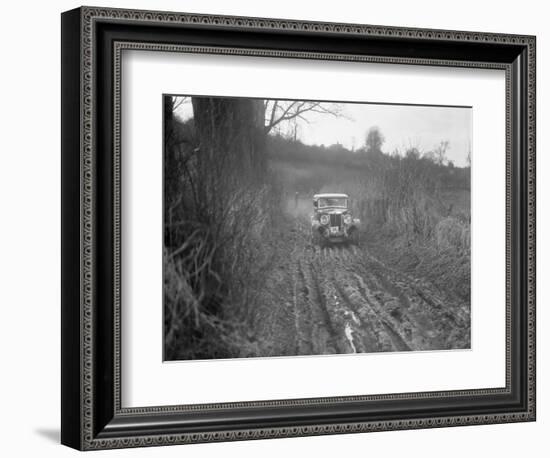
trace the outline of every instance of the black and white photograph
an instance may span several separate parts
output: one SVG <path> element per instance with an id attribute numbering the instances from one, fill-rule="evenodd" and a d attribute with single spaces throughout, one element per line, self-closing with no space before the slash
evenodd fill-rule
<path id="1" fill-rule="evenodd" d="M 16 421 L 7 449 L 27 454 L 66 455 L 79 451 L 154 447 L 161 453 L 177 453 L 173 446 L 231 456 L 332 456 L 367 447 L 373 454 L 417 456 L 475 456 L 490 443 L 493 456 L 538 455 L 545 427 L 536 387 L 546 368 L 537 363 L 547 335 L 537 335 L 537 299 L 549 297 L 550 288 L 536 284 L 537 267 L 545 263 L 545 237 L 535 237 L 550 221 L 547 214 L 538 217 L 537 195 L 549 195 L 543 157 L 537 157 L 537 123 L 548 99 L 536 84 L 547 75 L 538 48 L 550 34 L 533 2 L 504 9 L 467 0 L 452 12 L 434 0 L 376 4 L 302 5 L 298 2 L 222 2 L 217 6 L 191 0 L 183 7 L 160 1 L 153 11 L 145 4 L 68 5 L 49 11 L 41 2 L 33 6 L 34 53 L 22 43 L 12 45 L 16 71 L 6 73 L 13 102 L 7 160 L 6 196 L 16 215 L 6 220 L 9 273 L 22 272 L 20 281 L 7 281 L 6 309 L 23 315 L 6 321 L 7 355 L 15 363 L 17 377 L 7 377 L 7 415 Z M 21 139 L 30 137 L 21 95 L 37 67 L 46 71 L 32 81 L 42 105 L 58 112 L 33 122 L 34 162 L 21 152 Z M 60 313 L 47 306 L 48 293 L 61 308 Z M 23 389 L 39 376 L 40 390 Z M 31 257 L 23 252 L 37 249 L 47 251 Z M 49 154 L 60 146 L 60 159 Z"/>
<path id="2" fill-rule="evenodd" d="M 163 98 L 164 120 L 163 290 L 164 361 L 470 349 L 471 344 L 470 271 L 470 185 L 473 156 L 471 107 L 273 99 L 165 94 Z"/>

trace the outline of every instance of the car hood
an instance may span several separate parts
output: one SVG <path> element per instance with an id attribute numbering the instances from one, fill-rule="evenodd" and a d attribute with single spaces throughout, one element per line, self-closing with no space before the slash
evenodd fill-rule
<path id="1" fill-rule="evenodd" d="M 348 213 L 349 210 L 345 208 L 325 208 L 327 209 L 318 210 L 318 214 L 343 214 Z"/>

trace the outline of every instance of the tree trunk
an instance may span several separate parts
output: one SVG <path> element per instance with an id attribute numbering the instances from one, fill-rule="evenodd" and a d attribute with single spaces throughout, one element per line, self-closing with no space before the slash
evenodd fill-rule
<path id="1" fill-rule="evenodd" d="M 266 162 L 264 154 L 263 111 L 263 104 L 261 100 L 229 98 L 192 97 L 195 127 L 199 143 L 198 160 L 198 173 L 201 184 L 201 198 L 209 212 L 214 212 L 210 216 L 215 218 L 222 213 L 228 196 L 233 192 L 246 186 L 258 185 L 265 177 Z"/>

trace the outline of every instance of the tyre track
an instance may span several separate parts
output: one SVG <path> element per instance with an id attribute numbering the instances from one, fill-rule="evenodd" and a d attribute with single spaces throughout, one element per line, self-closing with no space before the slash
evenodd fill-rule
<path id="1" fill-rule="evenodd" d="M 469 327 L 469 319 L 457 318 L 458 314 L 463 314 L 462 308 L 459 304 L 451 303 L 444 305 L 444 301 L 426 283 L 409 277 L 385 266 L 379 261 L 365 252 L 365 259 L 359 259 L 360 263 L 363 267 L 363 271 L 367 270 L 371 271 L 371 276 L 365 276 L 365 281 L 370 284 L 373 289 L 383 291 L 382 295 L 375 295 L 381 307 L 387 306 L 387 300 L 383 300 L 386 294 L 393 295 L 400 304 L 399 308 L 390 307 L 389 327 L 396 332 L 413 349 L 419 350 L 438 349 L 456 348 L 456 333 L 464 333 L 464 329 Z"/>
<path id="2" fill-rule="evenodd" d="M 323 256 L 319 258 L 314 257 L 311 261 L 311 271 L 316 283 L 322 309 L 325 316 L 330 323 L 332 338 L 335 347 L 339 353 L 346 353 L 364 351 L 362 346 L 356 341 L 353 328 L 351 324 L 352 318 L 349 310 L 346 309 L 344 301 L 337 291 L 336 285 L 325 272 L 334 268 L 335 261 L 334 254 L 330 248 L 325 247 L 323 251 Z"/>
<path id="3" fill-rule="evenodd" d="M 303 273 L 300 259 L 294 262 L 293 271 L 293 292 L 295 316 L 296 336 L 296 350 L 300 355 L 314 354 L 314 333 L 312 320 L 311 307 L 309 295 L 309 289 Z"/>
<path id="4" fill-rule="evenodd" d="M 317 332 L 319 336 L 317 340 L 325 343 L 319 346 L 320 353 L 340 353 L 341 351 L 337 344 L 337 335 L 329 314 L 325 298 L 322 293 L 317 276 L 314 270 L 311 260 L 308 260 L 307 267 L 305 271 L 306 281 L 312 285 L 312 292 L 314 292 L 313 309 L 315 310 L 318 317 L 318 328 Z"/>
<path id="5" fill-rule="evenodd" d="M 469 346 L 469 309 L 458 301 L 446 301 L 431 285 L 389 267 L 362 248 L 355 245 L 347 246 L 342 245 L 322 246 L 310 244 L 300 239 L 295 239 L 295 244 L 290 254 L 287 273 L 291 291 L 291 300 L 285 300 L 291 307 L 294 317 L 296 354 L 363 353 L 457 348 L 457 337 L 462 338 L 465 346 Z"/>
<path id="6" fill-rule="evenodd" d="M 384 309 L 380 307 L 375 294 L 366 286 L 359 275 L 349 272 L 349 265 L 341 265 L 341 269 L 335 274 L 335 283 L 338 287 L 340 293 L 345 299 L 348 305 L 361 317 L 365 317 L 362 322 L 363 324 L 363 335 L 368 351 L 409 351 L 411 348 Z M 342 275 L 345 271 L 346 275 Z M 358 278 L 361 282 L 357 282 Z"/>

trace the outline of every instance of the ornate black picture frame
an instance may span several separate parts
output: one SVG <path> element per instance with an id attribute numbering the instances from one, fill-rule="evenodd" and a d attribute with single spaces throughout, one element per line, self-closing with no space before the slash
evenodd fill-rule
<path id="1" fill-rule="evenodd" d="M 535 421 L 535 37 L 529 36 L 238 17 L 231 17 L 84 7 L 62 13 L 62 444 L 82 450 L 390 430 L 527 421 Z M 125 49 L 352 61 L 499 69 L 506 71 L 506 194 L 507 198 L 506 231 L 506 388 L 359 396 L 133 408 L 121 407 L 120 298 L 120 55 Z"/>

